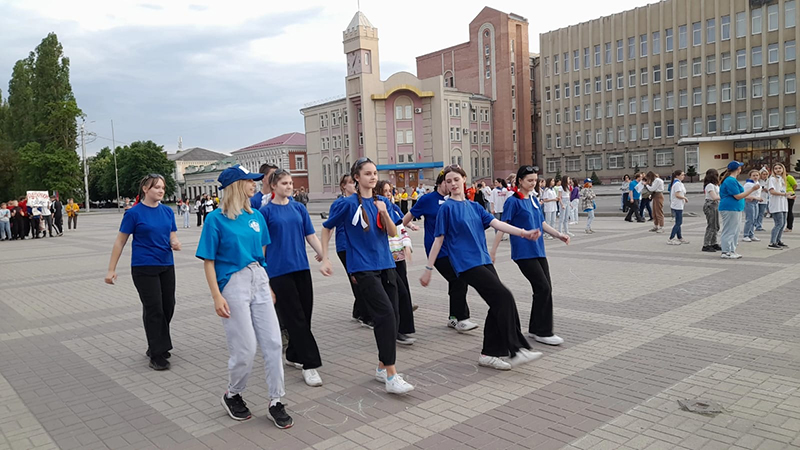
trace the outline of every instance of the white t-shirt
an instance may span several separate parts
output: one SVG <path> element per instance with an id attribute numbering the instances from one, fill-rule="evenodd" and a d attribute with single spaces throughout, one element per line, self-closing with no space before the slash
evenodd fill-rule
<path id="1" fill-rule="evenodd" d="M 546 213 L 553 212 L 557 211 L 557 207 L 556 202 L 552 201 L 547 202 L 543 203 L 543 211 Z M 556 199 L 556 194 L 554 190 L 550 188 L 545 188 L 542 195 L 542 199 Z"/>
<path id="2" fill-rule="evenodd" d="M 492 190 L 491 197 L 491 202 L 493 205 L 494 213 L 498 214 L 503 212 L 504 204 L 509 192 L 507 188 L 498 189 L 496 188 Z"/>
<path id="3" fill-rule="evenodd" d="M 768 180 L 763 180 L 759 179 L 758 181 L 762 188 L 761 193 L 761 200 L 758 204 L 768 204 L 769 197 L 768 186 Z"/>
<path id="4" fill-rule="evenodd" d="M 719 185 L 713 184 L 714 183 L 709 183 L 705 186 L 704 190 L 705 194 L 705 199 L 708 200 L 713 200 L 715 199 L 710 196 L 711 192 L 715 192 L 716 194 L 716 200 L 719 200 Z"/>
<path id="5" fill-rule="evenodd" d="M 41 207 L 42 216 L 50 216 L 51 214 L 50 208 L 52 204 L 53 203 L 48 200 L 46 204 L 45 205 Z"/>
<path id="6" fill-rule="evenodd" d="M 756 201 L 760 200 L 760 191 L 756 191 L 745 197 L 746 202 L 749 202 Z M 758 184 L 758 181 L 748 181 L 744 184 L 743 188 L 745 192 L 749 191 L 754 185 Z"/>
<path id="7" fill-rule="evenodd" d="M 677 198 L 676 194 L 680 192 L 684 198 L 686 195 L 686 190 L 684 185 L 680 180 L 675 181 L 670 190 L 670 205 L 671 209 L 679 210 L 683 210 L 685 203 L 683 199 Z"/>
<path id="8" fill-rule="evenodd" d="M 770 195 L 768 202 L 768 208 L 770 213 L 784 212 L 788 212 L 788 201 L 787 197 L 780 195 Z M 768 180 L 768 190 L 774 190 L 781 193 L 786 193 L 786 187 L 782 177 L 771 176 Z"/>
<path id="9" fill-rule="evenodd" d="M 214 201 L 211 199 L 207 199 L 209 200 L 206 200 L 204 205 L 205 207 L 205 212 L 208 213 L 212 212 L 214 209 Z"/>

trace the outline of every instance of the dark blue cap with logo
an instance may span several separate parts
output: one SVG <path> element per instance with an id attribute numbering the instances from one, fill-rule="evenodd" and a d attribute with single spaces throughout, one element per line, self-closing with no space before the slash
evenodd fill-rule
<path id="1" fill-rule="evenodd" d="M 727 166 L 728 171 L 734 171 L 738 169 L 743 166 L 744 166 L 744 164 L 740 162 L 733 160 L 735 161 L 731 161 Z"/>
<path id="2" fill-rule="evenodd" d="M 260 180 L 264 178 L 264 174 L 258 173 L 253 173 L 238 164 L 237 164 L 222 171 L 218 178 L 218 181 L 221 185 L 220 189 L 223 189 L 235 182 L 241 180 Z"/>

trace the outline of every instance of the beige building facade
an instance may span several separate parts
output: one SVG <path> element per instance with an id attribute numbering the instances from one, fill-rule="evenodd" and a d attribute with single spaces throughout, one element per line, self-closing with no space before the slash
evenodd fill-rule
<path id="1" fill-rule="evenodd" d="M 583 177 L 595 172 L 601 179 L 613 181 L 637 170 L 653 170 L 663 176 L 693 167 L 699 174 L 710 168 L 720 169 L 735 158 L 752 167 L 778 162 L 793 166 L 798 158 L 794 150 L 800 146 L 796 101 L 797 71 L 796 44 L 799 38 L 797 0 L 666 0 L 540 35 L 540 72 L 541 124 L 545 174 Z"/>

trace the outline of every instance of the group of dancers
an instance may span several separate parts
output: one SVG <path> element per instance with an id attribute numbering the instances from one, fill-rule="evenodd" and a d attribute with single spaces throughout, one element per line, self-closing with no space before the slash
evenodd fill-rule
<path id="1" fill-rule="evenodd" d="M 413 345 L 415 329 L 406 263 L 411 259 L 411 248 L 407 229 L 416 230 L 413 220 L 423 217 L 427 263 L 420 279 L 421 286 L 429 286 L 434 267 L 448 282 L 449 310 L 448 326 L 462 333 L 475 330 L 466 299 L 468 287 L 473 287 L 489 306 L 478 365 L 505 371 L 543 356 L 532 348 L 521 328 L 519 315 L 513 295 L 500 279 L 492 263 L 504 234 L 510 234 L 511 257 L 531 285 L 534 300 L 527 335 L 536 341 L 553 346 L 564 342 L 553 333 L 552 287 L 542 234 L 546 232 L 567 244 L 571 239 L 547 224 L 535 191 L 538 181 L 537 167 L 523 166 L 518 171 L 512 196 L 507 200 L 500 220 L 465 196 L 466 172 L 456 164 L 442 169 L 433 192 L 423 195 L 405 215 L 391 200 L 391 185 L 379 180 L 377 167 L 369 158 L 359 158 L 340 182 L 343 195 L 332 204 L 319 239 L 305 207 L 292 199 L 293 185 L 291 173 L 265 164 L 257 174 L 237 165 L 224 170 L 218 178 L 223 194 L 220 207 L 207 215 L 196 253 L 202 263 L 217 315 L 221 317 L 229 352 L 229 383 L 220 401 L 227 414 L 234 420 L 247 420 L 252 416 L 242 396 L 253 366 L 257 345 L 262 349 L 269 396 L 269 418 L 281 429 L 294 425 L 284 406 L 284 365 L 300 370 L 307 386 L 322 386 L 320 351 L 312 331 L 313 284 L 305 245 L 312 246 L 324 277 L 335 274 L 329 255 L 329 243 L 335 232 L 336 252 L 344 267 L 354 295 L 353 317 L 372 328 L 379 356 L 374 376 L 390 394 L 405 394 L 415 389 L 397 371 L 397 344 Z M 166 190 L 163 176 L 149 175 L 140 184 L 140 202 L 125 213 L 114 247 L 105 281 L 112 285 L 116 280 L 116 265 L 129 236 L 133 235 L 131 274 L 143 305 L 149 364 L 154 370 L 169 370 L 172 347 L 169 329 L 175 306 L 175 275 L 172 251 L 181 250 L 172 209 L 160 203 Z M 492 226 L 497 232 L 490 252 L 487 246 L 485 230 Z M 281 327 L 289 333 L 285 359 L 282 351 Z M 263 179 L 262 190 L 257 193 L 256 181 Z"/>

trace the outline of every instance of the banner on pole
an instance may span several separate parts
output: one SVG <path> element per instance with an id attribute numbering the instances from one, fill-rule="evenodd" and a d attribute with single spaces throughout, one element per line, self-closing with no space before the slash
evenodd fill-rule
<path id="1" fill-rule="evenodd" d="M 50 196 L 48 191 L 27 191 L 27 205 L 29 206 L 36 207 L 47 206 L 49 201 Z"/>

